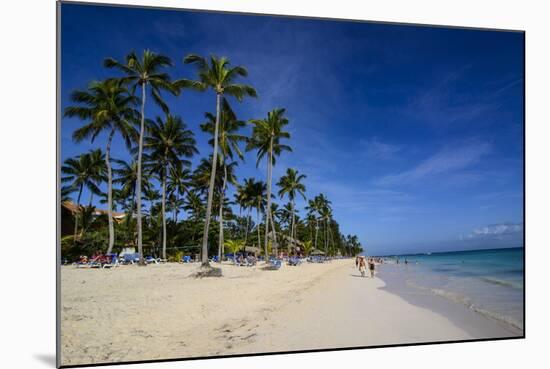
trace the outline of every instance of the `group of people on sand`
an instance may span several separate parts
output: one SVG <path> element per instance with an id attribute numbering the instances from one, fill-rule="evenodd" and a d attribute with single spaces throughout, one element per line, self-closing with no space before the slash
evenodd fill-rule
<path id="1" fill-rule="evenodd" d="M 356 259 L 356 266 L 359 270 L 360 272 L 362 277 L 366 277 L 366 273 L 367 265 L 370 272 L 371 279 L 372 278 L 374 278 L 375 268 L 375 260 L 372 258 L 368 258 L 368 259 L 364 256 L 357 256 Z"/>

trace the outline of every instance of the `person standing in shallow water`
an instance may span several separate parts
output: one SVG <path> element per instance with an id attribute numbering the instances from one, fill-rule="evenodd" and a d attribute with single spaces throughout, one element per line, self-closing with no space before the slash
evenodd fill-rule
<path id="1" fill-rule="evenodd" d="M 375 264 L 373 259 L 371 258 L 370 257 L 368 264 L 371 278 L 374 278 L 375 268 Z"/>

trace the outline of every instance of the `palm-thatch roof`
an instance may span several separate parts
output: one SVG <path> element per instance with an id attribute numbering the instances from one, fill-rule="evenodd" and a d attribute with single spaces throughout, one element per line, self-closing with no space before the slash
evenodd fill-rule
<path id="1" fill-rule="evenodd" d="M 82 211 L 84 207 L 85 206 L 76 204 L 74 202 L 70 201 L 65 201 L 61 202 L 62 209 L 63 208 L 68 211 L 73 215 L 82 212 Z M 113 218 L 117 220 L 122 220 L 126 215 L 126 213 L 122 212 L 114 212 L 113 210 L 112 214 Z M 103 215 L 107 215 L 107 210 L 99 209 L 95 209 L 93 214 L 96 216 Z"/>
<path id="2" fill-rule="evenodd" d="M 303 242 L 302 242 L 287 235 L 278 233 L 280 234 L 277 234 L 277 239 L 280 240 L 284 240 L 294 245 L 295 246 L 303 246 Z M 272 231 L 268 233 L 268 237 L 271 239 L 273 239 L 273 233 Z"/>
<path id="3" fill-rule="evenodd" d="M 255 253 L 259 253 L 261 252 L 260 248 L 252 246 L 245 246 L 244 251 L 247 252 Z"/>

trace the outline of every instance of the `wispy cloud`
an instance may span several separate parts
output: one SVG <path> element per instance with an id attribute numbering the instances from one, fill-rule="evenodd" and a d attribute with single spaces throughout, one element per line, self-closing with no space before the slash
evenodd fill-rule
<path id="1" fill-rule="evenodd" d="M 407 115 L 425 123 L 439 127 L 444 127 L 450 124 L 466 124 L 474 121 L 487 114 L 497 112 L 501 102 L 498 98 L 502 93 L 519 84 L 523 79 L 517 79 L 511 82 L 501 83 L 496 86 L 482 85 L 477 87 L 478 91 L 472 92 L 469 85 L 470 75 L 477 69 L 471 65 L 467 65 L 438 76 L 437 82 L 419 89 L 417 93 L 412 96 L 405 111 Z M 465 89 L 470 92 L 464 94 Z"/>
<path id="2" fill-rule="evenodd" d="M 375 188 L 365 188 L 363 184 L 348 183 L 328 178 L 322 178 L 318 176 L 312 175 L 307 178 L 308 194 L 313 195 L 319 193 L 325 193 L 332 201 L 334 210 L 341 216 L 352 217 L 358 215 L 376 217 L 401 217 L 425 212 L 425 209 L 418 207 L 416 197 L 406 192 L 394 190 Z"/>
<path id="3" fill-rule="evenodd" d="M 445 147 L 430 157 L 421 162 L 413 168 L 399 173 L 386 176 L 379 179 L 374 183 L 381 185 L 391 185 L 412 183 L 432 177 L 450 174 L 458 177 L 457 178 L 463 180 L 471 180 L 475 173 L 459 172 L 479 162 L 481 158 L 491 152 L 491 145 L 487 142 L 480 142 L 475 139 L 461 145 L 451 145 Z"/>
<path id="4" fill-rule="evenodd" d="M 361 145 L 364 150 L 367 157 L 375 159 L 383 160 L 387 160 L 395 158 L 398 153 L 402 150 L 402 146 L 381 141 L 378 137 L 374 137 L 367 140 L 361 140 Z"/>
<path id="5" fill-rule="evenodd" d="M 524 227 L 523 223 L 507 223 L 494 224 L 485 226 L 475 229 L 469 234 L 465 236 L 461 235 L 460 238 L 461 240 L 484 239 L 488 239 L 503 240 L 509 238 L 517 237 L 523 234 Z"/>

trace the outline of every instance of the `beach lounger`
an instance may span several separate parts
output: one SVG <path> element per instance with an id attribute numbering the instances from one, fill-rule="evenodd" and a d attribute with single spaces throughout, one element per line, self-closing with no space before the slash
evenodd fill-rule
<path id="1" fill-rule="evenodd" d="M 155 258 L 151 256 L 147 256 L 145 259 L 145 262 L 148 264 L 158 264 L 162 262 L 162 259 L 158 258 Z"/>
<path id="2" fill-rule="evenodd" d="M 301 264 L 301 259 L 297 257 L 292 257 L 288 259 L 288 265 L 295 266 L 297 266 Z"/>
<path id="3" fill-rule="evenodd" d="M 250 256 L 246 258 L 246 266 L 255 266 L 256 264 L 256 259 L 254 257 Z"/>
<path id="4" fill-rule="evenodd" d="M 271 259 L 273 260 L 270 260 L 265 268 L 265 269 L 272 270 L 278 270 L 281 268 L 282 264 L 281 260 Z"/>
<path id="5" fill-rule="evenodd" d="M 124 254 L 122 258 L 122 263 L 125 264 L 133 264 L 134 262 L 134 258 L 133 254 Z"/>
<path id="6" fill-rule="evenodd" d="M 106 268 L 117 267 L 119 264 L 118 255 L 116 254 L 107 254 L 106 257 L 109 258 L 109 261 L 105 263 L 102 263 L 102 268 Z"/>
<path id="7" fill-rule="evenodd" d="M 92 264 L 91 261 L 84 262 L 80 262 L 80 261 L 73 264 L 77 267 L 75 268 L 91 268 Z"/>
<path id="8" fill-rule="evenodd" d="M 103 268 L 104 264 L 108 264 L 112 261 L 110 257 L 106 255 L 100 254 L 90 260 L 89 265 L 90 268 L 99 268 L 97 269 Z"/>
<path id="9" fill-rule="evenodd" d="M 139 262 L 139 253 L 129 253 L 123 255 L 122 262 L 124 264 L 133 264 Z"/>

